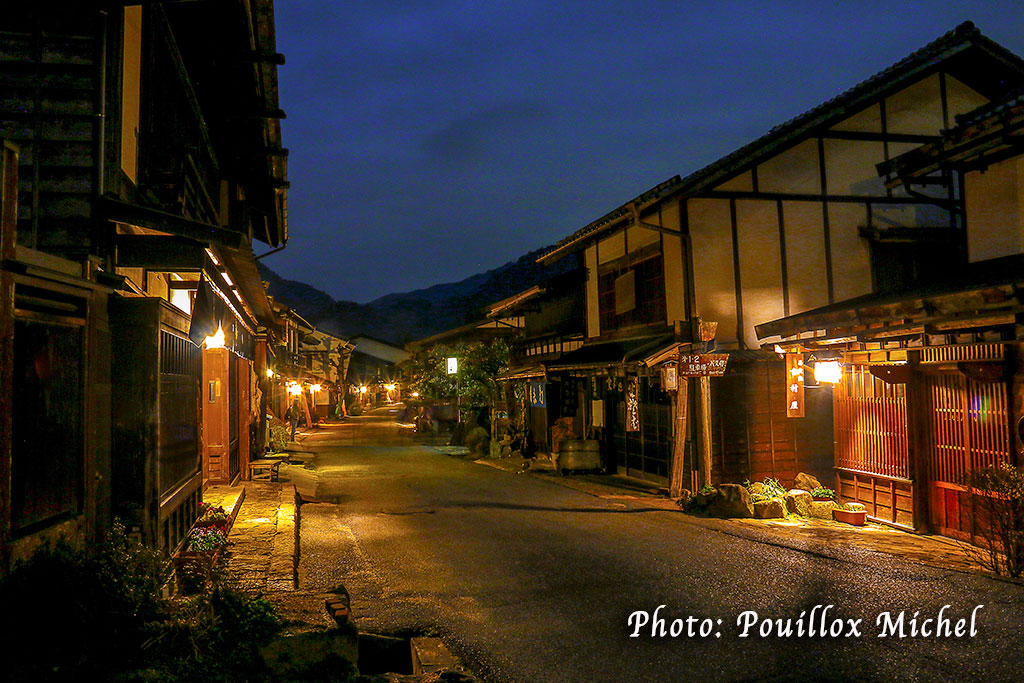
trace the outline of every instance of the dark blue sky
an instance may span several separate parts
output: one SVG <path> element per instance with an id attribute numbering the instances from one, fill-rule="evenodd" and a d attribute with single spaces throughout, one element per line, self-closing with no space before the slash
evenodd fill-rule
<path id="1" fill-rule="evenodd" d="M 969 18 L 989 37 L 1024 56 L 1024 3 L 1019 0 L 884 2 L 674 2 L 634 1 L 542 2 L 497 0 L 358 2 L 277 0 L 278 48 L 288 60 L 279 70 L 285 146 L 290 149 L 289 247 L 264 262 L 285 277 L 308 282 L 337 298 L 364 302 L 388 294 L 458 280 L 552 243 L 668 177 L 691 172 L 867 78 Z"/>

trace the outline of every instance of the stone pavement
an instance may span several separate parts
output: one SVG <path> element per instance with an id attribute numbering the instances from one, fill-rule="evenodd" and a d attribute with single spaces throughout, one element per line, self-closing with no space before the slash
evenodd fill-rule
<path id="1" fill-rule="evenodd" d="M 212 486 L 205 490 L 203 496 L 205 502 L 223 506 L 227 511 L 235 510 L 235 516 L 228 538 L 229 544 L 223 556 L 228 572 L 241 586 L 261 592 L 291 591 L 295 589 L 298 533 L 298 506 L 295 486 L 286 482 L 247 481 L 238 486 Z"/>
<path id="2" fill-rule="evenodd" d="M 985 551 L 943 536 L 911 533 L 880 524 L 868 523 L 862 528 L 834 521 L 815 519 L 715 519 L 686 514 L 687 521 L 727 534 L 780 544 L 799 550 L 812 550 L 816 547 L 852 548 L 896 556 L 911 562 L 948 570 L 994 575 L 975 560 Z M 536 471 L 524 470 L 525 460 L 511 458 L 495 459 L 485 458 L 475 462 L 509 472 L 534 476 L 601 498 L 612 499 L 643 499 L 646 504 L 678 511 L 678 507 L 655 485 L 626 477 L 603 475 L 576 475 L 562 476 L 547 470 Z"/>

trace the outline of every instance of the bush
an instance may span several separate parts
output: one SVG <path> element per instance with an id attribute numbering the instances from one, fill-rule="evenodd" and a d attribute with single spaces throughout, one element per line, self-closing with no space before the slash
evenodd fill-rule
<path id="1" fill-rule="evenodd" d="M 1024 470 L 1003 462 L 998 467 L 973 470 L 967 473 L 964 482 L 973 498 L 973 525 L 988 547 L 980 549 L 969 546 L 962 546 L 967 553 L 988 569 L 996 573 L 1016 577 L 1024 575 Z"/>
<path id="2" fill-rule="evenodd" d="M 279 629 L 279 623 L 268 601 L 232 588 L 223 577 L 216 577 L 212 587 L 204 593 L 186 599 L 164 597 L 162 591 L 170 576 L 170 565 L 160 553 L 129 539 L 120 525 L 116 525 L 109 540 L 83 552 L 62 541 L 43 548 L 18 566 L 0 583 L 4 631 L 0 653 L 4 663 L 0 679 L 13 681 L 34 680 L 257 680 L 262 677 L 255 648 Z"/>
<path id="3" fill-rule="evenodd" d="M 268 445 L 272 452 L 280 452 L 284 451 L 290 439 L 291 430 L 289 425 L 280 421 L 275 420 L 270 422 L 270 435 Z"/>

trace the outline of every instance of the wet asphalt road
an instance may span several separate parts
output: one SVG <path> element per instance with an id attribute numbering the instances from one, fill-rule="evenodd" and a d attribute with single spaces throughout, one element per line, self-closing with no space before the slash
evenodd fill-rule
<path id="1" fill-rule="evenodd" d="M 708 530 L 678 512 L 658 509 L 643 501 L 601 499 L 525 475 L 514 475 L 447 455 L 398 437 L 394 423 L 383 417 L 352 421 L 311 438 L 307 443 L 317 452 L 318 498 L 332 504 L 303 505 L 304 588 L 325 589 L 345 576 L 358 614 L 360 604 L 384 627 L 429 630 L 440 636 L 485 681 L 878 680 L 1020 680 L 1024 654 L 1024 586 L 911 564 L 879 554 L 832 547 L 809 553 Z M 951 630 L 977 607 L 974 636 L 936 638 L 910 635 L 913 615 L 920 624 L 947 604 Z M 660 605 L 667 635 L 653 634 L 650 620 L 635 638 L 629 615 L 641 610 L 651 614 Z M 882 612 L 904 616 L 904 637 L 878 637 L 884 628 L 875 621 Z M 814 606 L 814 630 L 820 629 L 822 608 L 831 604 L 824 625 L 839 619 L 840 636 L 807 635 Z M 792 635 L 759 634 L 764 620 L 792 619 Z M 674 638 L 670 629 L 678 618 L 683 631 Z M 737 619 L 752 621 L 746 637 Z M 850 634 L 849 620 L 854 620 L 860 636 Z"/>

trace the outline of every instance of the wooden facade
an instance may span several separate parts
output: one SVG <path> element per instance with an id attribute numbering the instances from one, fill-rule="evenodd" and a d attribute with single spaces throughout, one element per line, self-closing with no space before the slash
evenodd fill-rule
<path id="1" fill-rule="evenodd" d="M 890 491 L 887 518 L 905 521 L 907 480 L 886 472 L 900 472 L 890 461 L 899 450 L 887 442 L 886 430 L 899 429 L 899 409 L 867 392 L 841 394 L 833 410 L 829 387 L 813 389 L 817 409 L 803 417 L 786 417 L 787 382 L 769 353 L 753 371 L 743 355 L 773 350 L 783 339 L 764 324 L 855 298 L 895 292 L 962 272 L 970 254 L 982 254 L 991 237 L 969 240 L 960 210 L 962 191 L 956 183 L 922 183 L 910 189 L 882 178 L 877 168 L 920 146 L 937 141 L 957 119 L 1024 82 L 1024 61 L 982 35 L 968 22 L 845 93 L 773 129 L 767 135 L 688 176 L 667 181 L 566 238 L 539 260 L 548 264 L 574 251 L 585 254 L 588 340 L 617 338 L 654 323 L 692 329 L 698 319 L 718 323 L 713 347 L 734 357 L 725 377 L 711 379 L 711 411 L 692 405 L 695 415 L 710 414 L 711 445 L 691 434 L 703 457 L 713 459 L 714 477 L 723 480 L 766 475 L 788 480 L 798 470 L 825 476 L 835 455 L 830 435 L 834 426 L 842 432 L 841 457 L 876 502 L 883 487 Z M 648 290 L 659 286 L 652 273 L 661 270 L 665 301 L 648 300 Z M 644 308 L 626 317 L 616 302 L 620 295 Z M 872 476 L 895 478 L 866 483 L 858 466 L 870 467 Z M 690 336 L 691 351 L 709 348 Z M 702 401 L 702 392 L 688 391 L 688 401 Z M 826 435 L 801 439 L 797 433 Z"/>
<path id="2" fill-rule="evenodd" d="M 81 386 L 62 393 L 65 429 L 66 444 L 36 444 L 53 458 L 51 484 L 64 493 L 47 494 L 36 484 L 4 519 L 4 539 L 26 547 L 73 524 L 80 530 L 67 535 L 88 540 L 102 535 L 115 514 L 126 519 L 132 531 L 158 547 L 173 548 L 190 524 L 201 491 L 200 344 L 221 325 L 228 333 L 230 353 L 248 362 L 254 354 L 240 350 L 256 333 L 275 335 L 278 325 L 255 266 L 253 239 L 277 247 L 285 242 L 286 153 L 280 144 L 272 0 L 243 3 L 80 3 L 58 0 L 4 8 L 0 41 L 0 136 L 19 147 L 17 195 L 4 194 L 11 254 L 4 257 L 8 286 L 20 287 L 35 320 L 26 328 L 15 310 L 5 312 L 5 341 L 16 353 L 59 352 L 66 361 L 77 344 L 82 355 L 79 378 L 52 376 Z M 250 369 L 230 397 L 233 411 L 251 415 Z M 23 463 L 0 475 L 16 490 L 35 476 Z M 236 424 L 245 437 L 239 455 L 249 448 L 248 424 Z M 34 388 L 17 386 L 15 396 L 30 397 Z"/>
<path id="3" fill-rule="evenodd" d="M 1018 423 L 1022 417 L 1019 316 L 1024 310 L 1018 296 L 1022 258 L 1020 210 L 1022 196 L 1016 179 L 1024 148 L 1012 133 L 1024 128 L 1024 104 L 1016 94 L 962 116 L 942 140 L 929 143 L 877 167 L 889 186 L 960 187 L 964 192 L 960 259 L 941 282 L 921 282 L 901 293 L 870 295 L 769 323 L 758 329 L 762 337 L 781 333 L 783 345 L 813 353 L 840 353 L 845 361 L 844 376 L 836 391 L 837 474 L 839 499 L 863 502 L 873 519 L 908 528 L 929 530 L 970 542 L 982 542 L 983 518 L 977 492 L 966 487 L 966 478 L 972 471 L 1007 463 L 1020 465 Z"/>

